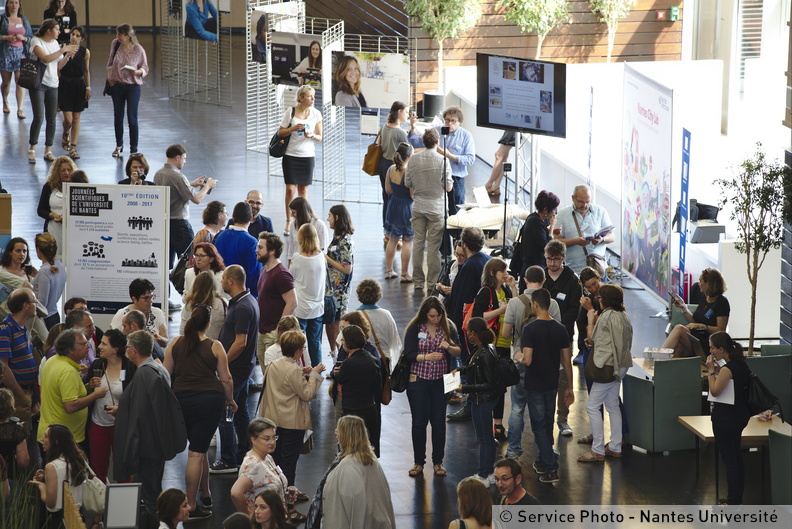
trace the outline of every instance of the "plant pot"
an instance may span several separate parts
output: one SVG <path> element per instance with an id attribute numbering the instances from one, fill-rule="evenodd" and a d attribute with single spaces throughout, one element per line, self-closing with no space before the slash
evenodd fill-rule
<path id="1" fill-rule="evenodd" d="M 423 118 L 430 120 L 435 116 L 441 113 L 444 108 L 444 94 L 443 94 L 436 90 L 428 90 L 423 93 Z"/>

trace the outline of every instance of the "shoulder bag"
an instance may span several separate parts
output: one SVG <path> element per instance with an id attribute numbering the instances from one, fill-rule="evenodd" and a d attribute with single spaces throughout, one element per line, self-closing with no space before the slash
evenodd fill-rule
<path id="1" fill-rule="evenodd" d="M 613 365 L 606 364 L 602 367 L 597 367 L 594 361 L 594 351 L 596 348 L 596 342 L 585 365 L 584 370 L 585 376 L 594 382 L 601 383 L 610 383 L 618 380 L 617 373 L 618 360 L 616 356 L 616 350 L 614 346 L 613 351 Z M 616 343 L 612 335 L 612 343 Z"/>
<path id="2" fill-rule="evenodd" d="M 603 265 L 605 259 L 601 256 L 597 254 L 588 252 L 585 246 L 581 246 L 586 257 L 586 265 L 597 271 L 601 278 L 605 278 L 605 269 Z M 583 237 L 574 209 L 572 212 L 572 216 L 576 226 L 579 236 Z"/>
<path id="3" fill-rule="evenodd" d="M 30 59 L 26 57 L 21 59 L 20 68 L 20 74 L 17 83 L 20 86 L 29 90 L 36 90 L 41 88 L 43 77 L 47 66 L 39 59 Z"/>
<path id="4" fill-rule="evenodd" d="M 392 399 L 392 389 L 389 383 L 390 375 L 389 364 L 389 360 L 384 354 L 379 342 L 373 325 L 365 310 L 359 311 L 363 314 L 369 324 L 370 329 L 375 342 L 375 345 L 380 355 L 381 364 L 384 371 L 382 378 L 383 380 L 382 393 L 380 401 L 382 405 L 388 405 Z"/>
<path id="5" fill-rule="evenodd" d="M 399 393 L 404 392 L 407 388 L 410 372 L 410 363 L 407 361 L 405 351 L 402 350 L 399 360 L 390 375 L 389 384 L 392 391 Z"/>
<path id="6" fill-rule="evenodd" d="M 772 410 L 776 405 L 780 405 L 779 399 L 773 394 L 769 390 L 763 383 L 756 374 L 749 371 L 749 377 L 748 384 L 746 388 L 745 398 L 747 407 L 752 416 L 763 412 L 767 410 Z M 783 412 L 781 409 L 781 417 L 783 421 Z"/>
<path id="7" fill-rule="evenodd" d="M 170 273 L 169 277 L 172 283 L 179 294 L 183 294 L 185 287 L 185 278 L 187 267 L 193 248 L 193 242 L 191 242 L 186 250 L 182 254 L 173 270 Z"/>
<path id="8" fill-rule="evenodd" d="M 287 148 L 290 142 L 291 134 L 289 134 L 284 137 L 280 137 L 277 129 L 271 139 L 269 145 L 269 155 L 276 158 L 282 158 L 285 154 Z M 291 119 L 294 119 L 295 107 L 291 107 Z"/>
<path id="9" fill-rule="evenodd" d="M 91 475 L 90 479 L 86 479 L 82 485 L 82 508 L 88 513 L 96 515 L 101 515 L 105 513 L 106 499 L 106 484 L 101 481 L 86 462 L 86 472 Z"/>
<path id="10" fill-rule="evenodd" d="M 464 304 L 462 330 L 467 332 L 468 322 L 473 316 L 473 310 L 475 303 L 475 298 L 473 302 Z M 498 330 L 499 315 L 489 320 L 486 320 L 487 326 L 495 332 L 497 338 L 499 328 Z M 494 310 L 493 293 L 491 288 L 485 286 L 480 289 L 476 296 L 477 298 L 479 293 L 486 288 L 489 292 L 490 296 L 489 308 L 488 311 Z"/>
<path id="11" fill-rule="evenodd" d="M 109 79 L 106 79 L 105 86 L 103 92 L 103 96 L 112 95 L 113 87 L 110 83 Z M 113 49 L 111 52 L 111 56 L 109 61 L 111 65 L 114 61 L 115 56 L 120 45 L 120 41 L 117 40 Z"/>
<path id="12" fill-rule="evenodd" d="M 366 153 L 364 156 L 364 160 L 362 170 L 366 173 L 372 176 L 379 176 L 379 164 L 383 156 L 382 147 L 379 141 L 381 130 L 377 135 L 373 143 L 369 145 Z"/>

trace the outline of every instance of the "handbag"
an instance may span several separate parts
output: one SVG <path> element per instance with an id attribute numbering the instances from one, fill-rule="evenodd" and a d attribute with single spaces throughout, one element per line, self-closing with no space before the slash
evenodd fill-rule
<path id="1" fill-rule="evenodd" d="M 584 368 L 584 372 L 585 376 L 594 382 L 601 383 L 610 383 L 618 380 L 615 366 L 618 366 L 618 360 L 616 356 L 616 350 L 614 346 L 613 351 L 613 365 L 605 365 L 602 367 L 597 367 L 594 361 L 594 352 L 596 348 L 596 343 L 595 343 Z M 611 343 L 616 343 L 614 339 Z"/>
<path id="2" fill-rule="evenodd" d="M 379 172 L 379 164 L 383 156 L 382 147 L 378 141 L 380 137 L 380 133 L 379 131 L 373 143 L 368 146 L 366 154 L 364 155 L 364 159 L 362 169 L 364 172 L 372 176 L 378 176 Z"/>
<path id="3" fill-rule="evenodd" d="M 389 384 L 390 375 L 389 364 L 389 360 L 384 354 L 380 345 L 373 325 L 365 310 L 361 310 L 361 312 L 368 322 L 373 337 L 375 342 L 375 346 L 380 355 L 380 359 L 384 373 L 382 375 L 383 382 L 381 398 L 380 399 L 380 403 L 387 406 L 392 400 L 392 390 Z"/>
<path id="4" fill-rule="evenodd" d="M 42 81 L 47 65 L 37 58 L 36 59 L 22 58 L 20 65 L 20 74 L 17 83 L 20 86 L 29 90 L 41 89 Z"/>
<path id="5" fill-rule="evenodd" d="M 586 265 L 592 268 L 599 274 L 600 278 L 605 278 L 605 270 L 604 266 L 605 258 L 597 254 L 588 252 L 584 245 L 582 248 L 586 257 Z M 572 214 L 579 236 L 583 237 L 577 218 L 573 212 Z"/>
<path id="6" fill-rule="evenodd" d="M 106 484 L 99 479 L 86 462 L 86 471 L 91 474 L 91 478 L 83 482 L 82 487 L 82 507 L 87 512 L 96 515 L 101 515 L 105 513 L 106 499 Z"/>
<path id="7" fill-rule="evenodd" d="M 336 320 L 337 304 L 334 295 L 325 295 L 324 302 L 324 312 L 322 322 L 325 325 L 333 324 Z"/>
<path id="8" fill-rule="evenodd" d="M 751 415 L 755 415 L 774 408 L 778 404 L 780 409 L 779 399 L 773 394 L 767 388 L 755 373 L 750 372 L 745 397 L 747 406 Z M 781 416 L 783 421 L 783 413 L 781 409 Z"/>
<path id="9" fill-rule="evenodd" d="M 304 455 L 309 454 L 312 450 L 314 445 L 313 440 L 313 432 L 308 433 L 307 434 L 307 438 L 303 442 L 300 449 L 300 454 Z"/>
<path id="10" fill-rule="evenodd" d="M 284 156 L 290 141 L 291 135 L 290 133 L 284 137 L 280 137 L 277 130 L 271 138 L 269 145 L 269 155 L 276 158 L 281 158 Z M 291 119 L 294 119 L 295 108 L 291 107 Z"/>
<path id="11" fill-rule="evenodd" d="M 403 392 L 407 389 L 410 373 L 410 365 L 406 358 L 406 354 L 403 350 L 398 362 L 390 375 L 389 385 L 392 391 L 399 393 Z"/>
<path id="12" fill-rule="evenodd" d="M 462 330 L 467 332 L 468 322 L 473 316 L 473 308 L 475 304 L 475 300 L 473 303 L 467 303 L 463 305 L 463 317 Z M 486 321 L 488 328 L 492 329 L 497 337 L 498 331 L 497 325 L 499 320 L 499 315 Z M 482 287 L 476 295 L 477 298 L 479 293 L 486 288 L 489 292 L 490 295 L 489 310 L 494 309 L 493 302 L 492 289 L 488 287 Z"/>
<path id="13" fill-rule="evenodd" d="M 187 269 L 187 265 L 193 249 L 193 242 L 191 241 L 188 247 L 180 257 L 176 265 L 169 275 L 170 280 L 179 294 L 183 294 L 185 287 L 185 277 Z"/>
<path id="14" fill-rule="evenodd" d="M 103 92 L 103 96 L 112 95 L 113 89 L 114 88 L 110 83 L 109 79 L 106 79 L 104 88 Z M 113 63 L 115 56 L 120 45 L 120 41 L 116 40 L 114 48 L 111 52 L 111 56 L 109 62 L 111 64 Z"/>

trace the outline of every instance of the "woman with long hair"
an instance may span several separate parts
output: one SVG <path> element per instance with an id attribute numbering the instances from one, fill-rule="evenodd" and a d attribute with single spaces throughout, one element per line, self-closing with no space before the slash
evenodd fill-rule
<path id="1" fill-rule="evenodd" d="M 593 312 L 589 312 L 589 334 L 593 349 L 588 361 L 593 362 L 596 367 L 612 366 L 616 376 L 614 381 L 606 383 L 593 382 L 586 405 L 586 409 L 592 429 L 592 449 L 577 457 L 578 462 L 594 462 L 603 461 L 606 456 L 620 459 L 622 447 L 622 415 L 619 406 L 619 397 L 621 381 L 632 364 L 631 348 L 632 344 L 632 325 L 623 303 L 624 296 L 620 286 L 613 284 L 604 284 L 599 289 L 599 297 L 602 313 L 597 317 Z M 606 445 L 604 441 L 604 418 L 599 409 L 603 404 L 608 413 L 610 425 L 610 442 Z"/>
<path id="2" fill-rule="evenodd" d="M 322 66 L 322 54 L 321 43 L 315 39 L 309 45 L 309 53 L 292 71 L 292 77 L 296 74 L 299 78 L 300 85 L 311 85 L 318 89 L 321 88 L 320 77 Z"/>
<path id="3" fill-rule="evenodd" d="M 236 412 L 237 406 L 233 398 L 233 384 L 228 367 L 228 358 L 221 343 L 205 336 L 212 316 L 207 306 L 197 306 L 193 311 L 185 327 L 183 336 L 176 337 L 168 346 L 163 364 L 171 374 L 176 372 L 172 387 L 182 409 L 189 443 L 187 464 L 185 476 L 188 503 L 192 506 L 190 518 L 206 518 L 212 514 L 206 507 L 211 507 L 211 492 L 208 484 L 209 468 L 207 453 L 211 439 L 220 422 L 221 414 Z M 201 504 L 196 503 L 199 486 L 201 491 Z"/>
<path id="4" fill-rule="evenodd" d="M 324 251 L 328 246 L 330 239 L 327 225 L 314 212 L 306 197 L 298 196 L 293 199 L 289 204 L 289 209 L 290 219 L 285 233 L 284 231 L 284 250 L 282 255 L 286 256 L 286 262 L 290 261 L 293 254 L 299 252 L 299 246 L 297 240 L 297 234 L 300 228 L 305 224 L 309 223 L 313 225 L 316 230 L 321 250 Z"/>
<path id="5" fill-rule="evenodd" d="M 22 110 L 25 96 L 25 89 L 18 84 L 22 58 L 28 57 L 30 40 L 34 37 L 32 28 L 28 20 L 24 15 L 20 0 L 6 0 L 4 13 L 0 18 L 0 75 L 2 82 L 0 89 L 2 94 L 3 114 L 9 114 L 11 110 L 8 102 L 12 73 L 16 84 L 17 116 L 20 120 L 27 118 Z"/>
<path id="6" fill-rule="evenodd" d="M 227 298 L 222 286 L 222 275 L 226 267 L 222 257 L 214 245 L 210 242 L 201 242 L 194 245 L 192 258 L 194 263 L 186 269 L 183 298 L 186 302 L 187 297 L 192 288 L 197 275 L 203 272 L 207 272 L 212 275 L 215 287 L 215 291 L 220 295 Z"/>
<path id="7" fill-rule="evenodd" d="M 275 490 L 267 489 L 258 494 L 255 499 L 253 513 L 250 517 L 253 529 L 284 529 L 288 528 L 287 515 L 283 502 Z"/>
<path id="8" fill-rule="evenodd" d="M 13 392 L 7 388 L 0 388 L 0 457 L 4 458 L 8 466 L 8 477 L 14 480 L 16 476 L 16 469 L 24 469 L 30 464 L 30 456 L 27 445 L 27 434 L 22 424 L 18 421 L 12 421 L 11 417 L 16 415 L 15 407 L 16 403 Z"/>
<path id="9" fill-rule="evenodd" d="M 58 40 L 60 44 L 68 44 L 70 41 L 71 33 L 78 24 L 77 15 L 71 0 L 49 0 L 47 9 L 43 13 L 43 19 L 55 19 L 61 29 L 61 34 Z"/>
<path id="10" fill-rule="evenodd" d="M 119 329 L 109 329 L 103 335 L 98 349 L 99 353 L 98 357 L 91 365 L 88 372 L 90 377 L 97 377 L 102 380 L 99 386 L 107 389 L 105 396 L 95 401 L 90 410 L 88 433 L 91 466 L 99 479 L 105 482 L 108 474 L 111 453 L 114 441 L 115 416 L 120 398 L 124 388 L 130 380 L 134 371 L 134 367 L 125 356 L 126 346 L 126 336 Z M 92 387 L 88 391 L 96 389 Z"/>
<path id="11" fill-rule="evenodd" d="M 297 105 L 286 110 L 277 132 L 278 137 L 291 137 L 282 160 L 282 167 L 286 186 L 285 199 L 287 230 L 290 217 L 290 204 L 297 194 L 303 197 L 307 197 L 308 189 L 312 182 L 315 159 L 315 142 L 322 142 L 322 114 L 314 107 L 315 95 L 315 89 L 309 86 L 301 86 L 297 92 Z"/>
<path id="12" fill-rule="evenodd" d="M 492 499 L 485 485 L 478 479 L 474 477 L 467 477 L 461 481 L 457 486 L 458 510 L 460 518 L 453 521 L 449 524 L 449 529 L 489 529 L 492 524 Z"/>
<path id="13" fill-rule="evenodd" d="M 367 107 L 365 98 L 361 91 L 361 79 L 362 75 L 358 61 L 354 56 L 344 56 L 339 61 L 334 76 L 334 80 L 337 86 L 337 91 L 335 95 L 334 102 L 335 106 L 354 107 Z"/>
<path id="14" fill-rule="evenodd" d="M 121 185 L 153 185 L 153 181 L 146 179 L 150 169 L 148 162 L 143 154 L 137 153 L 139 154 L 133 154 L 128 157 L 125 167 L 125 173 L 127 177 L 118 182 Z"/>
<path id="15" fill-rule="evenodd" d="M 599 301 L 599 290 L 602 285 L 599 273 L 594 268 L 586 266 L 579 274 L 581 286 L 583 287 L 583 294 L 580 301 L 580 307 L 576 322 L 578 333 L 578 348 L 584 367 L 591 353 L 591 343 L 590 338 L 587 333 L 589 313 L 593 310 L 594 324 L 602 311 Z M 592 444 L 593 437 L 590 433 L 577 439 L 578 444 Z M 586 382 L 587 390 L 590 393 L 593 382 L 584 372 L 585 384 Z"/>
<path id="16" fill-rule="evenodd" d="M 728 491 L 727 498 L 718 500 L 721 505 L 741 505 L 745 482 L 745 470 L 741 446 L 741 435 L 750 418 L 751 414 L 746 404 L 747 389 L 751 372 L 745 361 L 742 346 L 731 338 L 726 332 L 717 331 L 710 336 L 710 353 L 707 358 L 706 363 L 710 393 L 716 398 L 722 394 L 733 380 L 734 403 L 713 402 L 711 414 L 716 445 L 726 469 Z"/>
<path id="17" fill-rule="evenodd" d="M 28 244 L 24 238 L 16 237 L 10 240 L 6 246 L 4 252 L 0 258 L 0 267 L 7 272 L 18 277 L 31 284 L 38 272 L 31 264 Z"/>
<path id="18" fill-rule="evenodd" d="M 404 353 L 410 365 L 411 380 L 406 388 L 412 419 L 412 440 L 414 455 L 414 464 L 408 473 L 412 478 L 421 474 L 426 460 L 426 432 L 427 424 L 431 424 L 432 432 L 432 462 L 435 475 L 446 476 L 446 471 L 442 464 L 445 454 L 447 397 L 444 392 L 443 376 L 450 371 L 449 366 L 453 358 L 458 357 L 461 352 L 457 331 L 453 323 L 447 317 L 445 306 L 438 298 L 431 296 L 425 299 L 416 315 L 407 326 L 404 339 Z"/>
<path id="19" fill-rule="evenodd" d="M 211 315 L 211 321 L 206 333 L 207 337 L 214 340 L 218 339 L 224 322 L 227 309 L 227 305 L 225 300 L 217 291 L 214 276 L 210 271 L 205 271 L 198 274 L 193 284 L 191 289 L 184 297 L 184 304 L 181 315 L 180 334 L 183 334 L 187 323 L 193 310 L 200 306 L 208 308 Z"/>
<path id="20" fill-rule="evenodd" d="M 495 320 L 491 327 L 496 337 L 494 344 L 497 355 L 502 358 L 511 358 L 511 338 L 503 336 L 504 320 L 508 302 L 516 292 L 517 286 L 515 279 L 508 273 L 506 261 L 499 258 L 491 258 L 485 265 L 482 275 L 482 286 L 475 298 L 472 316 L 482 318 L 488 322 Z M 506 442 L 507 438 L 503 423 L 505 387 L 503 393 L 498 400 L 492 413 L 494 420 L 494 434 L 498 442 Z"/>
<path id="21" fill-rule="evenodd" d="M 312 224 L 304 224 L 299 229 L 298 234 L 299 252 L 293 255 L 289 269 L 294 279 L 294 284 L 297 297 L 297 306 L 294 312 L 308 341 L 308 347 L 312 365 L 318 365 L 321 361 L 322 321 L 324 312 L 324 299 L 327 273 L 325 259 L 321 251 L 317 233 Z"/>
<path id="22" fill-rule="evenodd" d="M 404 175 L 406 171 L 408 162 L 413 152 L 413 148 L 408 142 L 401 142 L 393 156 L 394 164 L 387 171 L 385 182 L 385 191 L 390 197 L 388 202 L 385 223 L 385 229 L 388 239 L 386 250 L 386 267 L 385 278 L 390 279 L 398 276 L 393 269 L 393 263 L 398 244 L 400 241 L 403 245 L 401 252 L 401 283 L 411 283 L 413 279 L 408 270 L 412 252 L 412 244 L 414 233 L 411 222 L 414 189 L 404 185 Z"/>
<path id="23" fill-rule="evenodd" d="M 189 520 L 190 507 L 186 495 L 181 489 L 171 488 L 161 492 L 157 499 L 157 517 L 160 522 L 159 529 L 175 529 L 183 523 Z"/>
<path id="24" fill-rule="evenodd" d="M 689 324 L 675 326 L 669 334 L 662 347 L 674 349 L 674 358 L 698 356 L 705 359 L 705 352 L 708 348 L 708 337 L 715 332 L 725 332 L 728 325 L 730 310 L 729 300 L 723 295 L 727 288 L 725 280 L 720 270 L 713 267 L 703 269 L 699 277 L 699 283 L 702 294 L 706 297 L 698 305 L 694 312 L 690 311 L 684 301 L 679 296 L 673 295 L 675 305 L 682 310 L 685 318 Z"/>
<path id="25" fill-rule="evenodd" d="M 35 244 L 37 256 L 43 263 L 32 283 L 36 297 L 47 309 L 49 315 L 43 320 L 48 330 L 60 321 L 60 316 L 58 312 L 58 303 L 64 292 L 66 280 L 66 271 L 64 265 L 55 257 L 58 253 L 58 246 L 54 236 L 50 233 L 42 233 L 35 236 Z"/>
<path id="26" fill-rule="evenodd" d="M 44 220 L 43 232 L 53 233 L 58 247 L 57 259 L 61 258 L 62 252 L 63 228 L 62 224 L 64 209 L 63 183 L 72 182 L 73 175 L 78 169 L 74 161 L 68 155 L 56 158 L 50 167 L 46 181 L 42 188 L 36 213 Z"/>
<path id="27" fill-rule="evenodd" d="M 145 50 L 138 42 L 134 28 L 129 24 L 122 24 L 116 27 L 116 36 L 111 45 L 111 51 L 106 65 L 107 75 L 110 87 L 110 94 L 113 100 L 116 147 L 112 154 L 116 158 L 120 157 L 123 151 L 124 125 L 124 115 L 126 110 L 128 121 L 130 140 L 130 150 L 132 154 L 138 153 L 139 130 L 138 123 L 138 109 L 143 79 L 149 72 L 149 68 Z"/>
<path id="28" fill-rule="evenodd" d="M 343 205 L 334 205 L 330 209 L 327 219 L 331 230 L 333 230 L 333 237 L 327 249 L 326 259 L 328 274 L 328 281 L 325 296 L 334 296 L 336 307 L 335 314 L 325 315 L 324 319 L 327 338 L 331 348 L 331 357 L 336 358 L 337 339 L 340 332 L 339 320 L 343 314 L 347 312 L 350 287 L 354 263 L 354 254 L 355 250 L 352 236 L 354 229 L 348 209 Z"/>
<path id="29" fill-rule="evenodd" d="M 336 435 L 340 449 L 338 465 L 327 476 L 322 497 L 322 527 L 342 527 L 374 529 L 396 529 L 395 521 L 389 484 L 370 444 L 364 421 L 360 417 L 349 415 L 341 418 L 336 427 Z"/>
<path id="30" fill-rule="evenodd" d="M 70 60 L 61 68 L 58 92 L 58 108 L 63 112 L 63 125 L 62 148 L 67 151 L 72 159 L 81 158 L 76 149 L 80 131 L 81 115 L 87 106 L 91 97 L 90 74 L 90 51 L 80 44 L 85 40 L 86 34 L 85 28 L 81 26 L 74 26 L 70 34 L 70 43 L 76 47 L 74 52 L 66 55 Z"/>
<path id="31" fill-rule="evenodd" d="M 398 101 L 394 101 L 388 114 L 386 124 L 382 126 L 379 132 L 379 143 L 382 149 L 382 157 L 379 164 L 378 171 L 382 188 L 382 195 L 383 201 L 382 214 L 383 228 L 385 229 L 387 210 L 390 195 L 386 190 L 385 184 L 388 170 L 394 163 L 394 156 L 400 144 L 408 141 L 406 131 L 399 126 L 408 121 L 408 107 L 404 102 Z"/>
<path id="32" fill-rule="evenodd" d="M 496 455 L 496 446 L 491 432 L 493 411 L 502 400 L 505 388 L 500 380 L 498 354 L 493 346 L 495 335 L 482 317 L 471 317 L 465 334 L 472 353 L 467 364 L 457 370 L 467 377 L 466 382 L 457 387 L 456 391 L 469 394 L 471 414 L 479 448 L 479 467 L 477 472 L 479 477 L 486 478 L 493 472 Z M 502 425 L 499 434 L 503 435 Z M 497 425 L 494 432 L 498 433 Z"/>
<path id="33" fill-rule="evenodd" d="M 41 126 L 46 119 L 45 148 L 44 160 L 50 162 L 56 160 L 51 150 L 55 138 L 59 80 L 58 73 L 74 55 L 77 50 L 77 46 L 71 44 L 59 45 L 58 40 L 60 29 L 57 21 L 53 19 L 44 20 L 30 43 L 30 59 L 37 59 L 46 65 L 45 71 L 39 88 L 29 89 L 34 116 L 30 127 L 28 159 L 29 163 L 36 163 L 36 154 L 35 149 L 39 138 Z"/>
<path id="34" fill-rule="evenodd" d="M 82 484 L 92 477 L 88 468 L 85 455 L 76 442 L 70 429 L 62 424 L 52 423 L 45 431 L 40 441 L 46 456 L 46 464 L 44 469 L 37 470 L 31 482 L 38 487 L 41 500 L 49 513 L 48 528 L 59 528 L 63 522 L 63 482 L 68 480 L 74 501 L 77 506 L 82 506 Z"/>

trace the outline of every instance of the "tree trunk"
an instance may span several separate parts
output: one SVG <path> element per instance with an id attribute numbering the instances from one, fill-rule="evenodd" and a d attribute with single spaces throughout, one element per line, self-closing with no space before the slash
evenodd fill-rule
<path id="1" fill-rule="evenodd" d="M 438 91 L 440 95 L 444 95 L 444 83 L 443 60 L 443 39 L 438 39 Z"/>
<path id="2" fill-rule="evenodd" d="M 607 63 L 611 62 L 613 48 L 614 46 L 617 26 L 614 24 L 612 28 L 609 24 L 608 27 L 608 32 Z"/>
<path id="3" fill-rule="evenodd" d="M 751 295 L 750 318 L 749 334 L 748 355 L 753 355 L 754 346 L 753 348 L 755 334 L 756 302 L 756 294 L 758 283 L 758 278 L 759 266 L 758 262 L 759 252 L 759 248 L 754 247 L 753 249 L 748 251 L 749 257 L 753 259 L 752 267 L 750 262 L 747 270 L 748 274 L 749 282 L 751 285 Z"/>
<path id="4" fill-rule="evenodd" d="M 540 59 L 541 55 L 541 50 L 544 38 L 547 35 L 537 34 L 538 41 L 537 42 L 537 47 L 535 59 Z"/>

